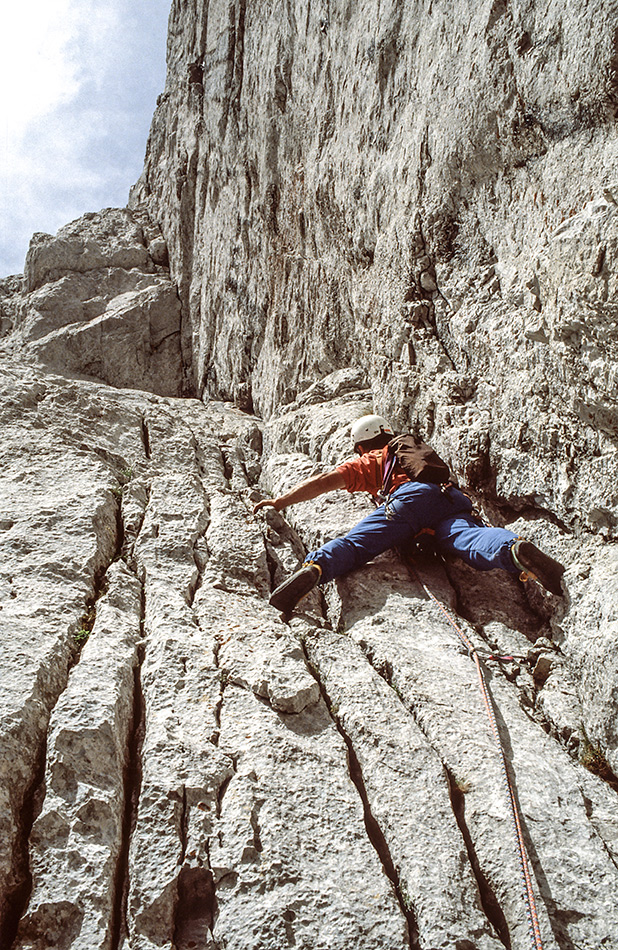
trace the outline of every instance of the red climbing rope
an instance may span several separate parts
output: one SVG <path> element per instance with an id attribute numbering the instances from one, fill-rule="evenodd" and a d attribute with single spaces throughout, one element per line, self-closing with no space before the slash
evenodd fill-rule
<path id="1" fill-rule="evenodd" d="M 476 667 L 485 706 L 501 761 L 501 766 L 511 812 L 513 830 L 516 841 L 521 874 L 524 900 L 528 922 L 531 945 L 535 950 L 543 950 L 535 900 L 533 891 L 528 859 L 514 787 L 510 777 L 507 762 L 497 724 L 493 703 L 486 684 L 480 661 L 480 657 L 471 640 L 456 622 L 450 613 L 423 581 L 413 563 L 408 560 L 408 566 L 431 601 L 438 606 L 466 648 Z M 489 656 L 485 659 L 508 659 L 505 657 L 497 657 Z"/>

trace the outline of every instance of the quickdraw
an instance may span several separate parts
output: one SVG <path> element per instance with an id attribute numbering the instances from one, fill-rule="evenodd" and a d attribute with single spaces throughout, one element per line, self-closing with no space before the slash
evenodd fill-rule
<path id="1" fill-rule="evenodd" d="M 484 703 L 500 759 L 502 772 L 510 808 L 512 824 L 518 855 L 525 908 L 528 922 L 530 939 L 533 950 L 543 950 L 539 924 L 529 866 L 529 861 L 523 835 L 520 816 L 513 784 L 509 774 L 508 766 L 496 719 L 492 701 L 485 680 L 480 660 L 481 656 L 468 636 L 456 622 L 448 610 L 425 584 L 410 559 L 406 558 L 407 565 L 431 601 L 438 606 L 466 648 L 467 652 L 474 662 L 476 667 Z M 482 659 L 508 660 L 517 658 L 488 655 Z"/>

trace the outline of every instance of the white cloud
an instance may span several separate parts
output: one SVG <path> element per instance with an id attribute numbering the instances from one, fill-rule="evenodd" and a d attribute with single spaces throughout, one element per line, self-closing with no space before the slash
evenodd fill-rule
<path id="1" fill-rule="evenodd" d="M 71 0 L 51 0 L 47 3 L 36 0 L 24 0 L 12 5 L 3 14 L 3 27 L 0 39 L 0 83 L 7 94 L 2 106 L 3 121 L 11 138 L 21 136 L 32 119 L 43 114 L 58 103 L 68 100 L 77 90 L 76 67 L 67 51 L 71 36 L 66 27 L 71 24 Z"/>
<path id="2" fill-rule="evenodd" d="M 156 95 L 163 90 L 166 24 L 170 0 L 18 0 L 4 16 L 0 44 L 0 79 L 4 93 L 0 103 L 0 275 L 22 270 L 28 240 L 34 231 L 55 232 L 60 226 L 88 211 L 125 203 L 130 185 L 139 176 Z"/>

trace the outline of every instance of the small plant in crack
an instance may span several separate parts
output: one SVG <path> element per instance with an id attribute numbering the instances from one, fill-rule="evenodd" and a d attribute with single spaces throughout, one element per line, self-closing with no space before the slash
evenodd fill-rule
<path id="1" fill-rule="evenodd" d="M 452 781 L 453 787 L 463 794 L 468 793 L 471 789 L 471 784 L 469 780 L 459 777 L 452 775 Z"/>
<path id="2" fill-rule="evenodd" d="M 618 791 L 618 778 L 613 772 L 608 762 L 604 753 L 598 748 L 588 742 L 584 741 L 580 754 L 580 763 L 591 772 L 607 782 L 614 790 Z"/>
<path id="3" fill-rule="evenodd" d="M 118 498 L 122 498 L 126 485 L 131 481 L 135 474 L 135 469 L 133 465 L 130 465 L 119 471 L 117 478 L 119 483 L 111 488 L 111 492 Z"/>
<path id="4" fill-rule="evenodd" d="M 80 647 L 87 641 L 93 628 L 96 616 L 96 612 L 93 606 L 91 607 L 82 618 L 80 622 L 80 627 L 73 635 L 73 639 L 76 645 Z"/>
<path id="5" fill-rule="evenodd" d="M 400 880 L 399 883 L 399 889 L 401 897 L 402 902 L 406 910 L 410 912 L 414 909 L 406 886 L 404 882 Z"/>

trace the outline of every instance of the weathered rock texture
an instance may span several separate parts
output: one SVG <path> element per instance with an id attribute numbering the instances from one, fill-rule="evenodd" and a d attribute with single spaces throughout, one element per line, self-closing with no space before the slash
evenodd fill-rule
<path id="1" fill-rule="evenodd" d="M 7 281 L 0 302 L 2 309 L 2 330 L 6 335 L 5 347 L 12 355 L 74 374 L 86 374 L 115 386 L 130 386 L 167 395 L 181 395 L 187 388 L 180 351 L 181 310 L 176 287 L 170 280 L 165 245 L 159 231 L 144 216 L 124 209 L 107 209 L 97 214 L 91 214 L 61 229 L 56 236 L 35 234 L 29 249 L 23 281 Z"/>
<path id="2" fill-rule="evenodd" d="M 470 658 L 428 589 L 457 616 L 480 653 L 514 657 L 483 662 L 522 819 L 545 950 L 618 949 L 618 621 L 616 340 L 618 8 L 612 3 L 405 2 L 174 0 L 170 20 L 167 85 L 155 113 L 143 176 L 132 191 L 131 209 L 108 209 L 33 240 L 23 275 L 0 282 L 0 671 L 0 944 L 14 950 L 286 950 L 495 950 L 528 946 L 527 923 L 500 764 Z M 364 498 L 337 493 L 280 513 L 251 514 L 253 503 L 347 457 L 350 421 L 373 408 L 430 439 L 491 519 L 528 537 L 567 564 L 563 600 L 499 573 L 479 574 L 459 563 L 415 554 L 415 569 L 394 552 L 311 595 L 288 624 L 268 604 L 269 593 L 317 543 L 344 532 L 371 508 Z"/>
<path id="3" fill-rule="evenodd" d="M 3 897 L 3 940 L 16 948 L 75 947 L 349 948 L 492 948 L 525 945 L 527 927 L 499 762 L 478 691 L 474 666 L 447 622 L 395 555 L 389 555 L 331 586 L 325 603 L 315 594 L 289 626 L 266 604 L 270 589 L 301 559 L 303 546 L 346 529 L 368 508 L 361 498 L 325 498 L 293 509 L 292 527 L 273 510 L 256 520 L 250 513 L 262 460 L 263 487 L 276 491 L 314 469 L 307 447 L 327 465 L 344 454 L 350 418 L 367 408 L 369 398 L 345 372 L 329 379 L 307 396 L 312 407 L 293 407 L 262 433 L 259 421 L 224 404 L 162 397 L 3 365 L 2 583 L 6 593 L 0 617 L 3 647 L 2 747 L 4 808 L 0 881 Z M 569 692 L 584 637 L 593 643 L 596 629 L 573 609 L 565 615 L 576 631 L 561 650 L 551 644 L 546 605 L 530 607 L 516 580 L 476 576 L 474 642 L 529 658 L 491 667 L 488 675 L 524 820 L 545 946 L 594 948 L 615 943 L 618 836 L 617 794 L 566 751 L 583 738 L 585 714 Z M 455 588 L 463 599 L 468 578 L 424 559 L 421 577 L 452 608 Z M 576 679 L 583 706 L 599 687 Z M 540 681 L 531 675 L 539 656 L 549 665 Z"/>

